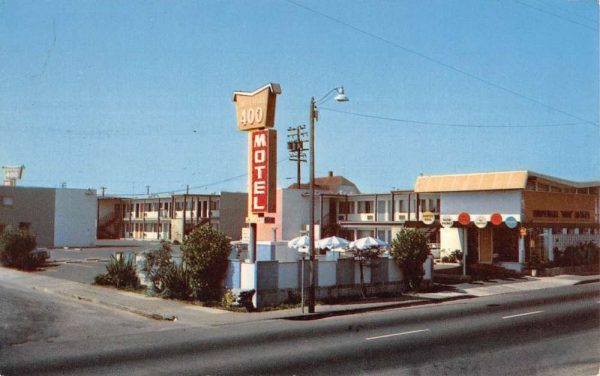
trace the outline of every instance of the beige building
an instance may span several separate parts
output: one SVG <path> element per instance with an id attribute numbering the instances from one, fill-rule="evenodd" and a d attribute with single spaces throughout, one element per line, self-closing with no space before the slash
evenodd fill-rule
<path id="1" fill-rule="evenodd" d="M 233 240 L 241 239 L 242 228 L 245 224 L 247 197 L 246 193 L 223 192 L 217 195 L 185 194 L 162 197 L 134 198 L 110 197 L 100 197 L 97 213 L 98 219 L 98 238 L 121 238 L 145 240 L 166 240 L 182 242 L 184 235 L 190 232 L 195 226 L 209 224 L 224 233 Z"/>

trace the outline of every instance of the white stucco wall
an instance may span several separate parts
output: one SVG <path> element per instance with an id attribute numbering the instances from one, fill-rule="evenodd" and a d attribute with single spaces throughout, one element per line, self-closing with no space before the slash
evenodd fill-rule
<path id="1" fill-rule="evenodd" d="M 483 215 L 489 221 L 491 213 L 499 212 L 503 217 L 503 219 L 509 216 L 513 216 L 517 221 L 521 221 L 521 208 L 522 192 L 517 190 L 511 191 L 497 191 L 465 192 L 453 192 L 441 193 L 441 215 L 451 215 L 456 222 L 459 213 L 466 212 L 470 214 L 472 221 L 476 216 Z"/>
<path id="2" fill-rule="evenodd" d="M 72 247 L 91 246 L 95 245 L 97 220 L 97 199 L 96 192 L 80 189 L 65 189 L 56 189 L 55 200 L 55 216 L 54 239 L 54 246 L 59 247 L 63 247 L 67 246 Z"/>
<path id="3" fill-rule="evenodd" d="M 279 266 L 278 280 L 278 289 L 293 288 L 298 288 L 298 262 L 280 262 L 278 266 Z"/>
<path id="4" fill-rule="evenodd" d="M 322 287 L 332 286 L 336 286 L 336 269 L 337 261 L 319 261 L 318 268 L 318 285 Z"/>

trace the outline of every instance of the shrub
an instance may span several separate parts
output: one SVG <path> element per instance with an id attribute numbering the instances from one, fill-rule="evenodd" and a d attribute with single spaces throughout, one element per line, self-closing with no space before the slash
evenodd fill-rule
<path id="1" fill-rule="evenodd" d="M 162 279 L 162 297 L 184 300 L 189 300 L 193 295 L 192 280 L 190 271 L 183 264 L 178 266 L 173 263 L 168 267 Z"/>
<path id="2" fill-rule="evenodd" d="M 397 235 L 392 244 L 392 254 L 395 261 L 402 271 L 406 287 L 413 290 L 418 289 L 422 280 L 424 274 L 423 265 L 429 253 L 429 248 L 426 236 L 421 231 L 410 229 L 402 229 Z"/>
<path id="3" fill-rule="evenodd" d="M 110 261 L 106 266 L 107 272 L 96 276 L 95 279 L 95 283 L 101 285 L 112 285 L 118 288 L 128 288 L 126 287 L 136 288 L 140 287 L 140 283 L 136 270 L 133 258 L 123 256 L 118 259 L 111 255 Z"/>
<path id="4" fill-rule="evenodd" d="M 146 273 L 147 279 L 152 283 L 152 287 L 155 292 L 161 292 L 164 288 L 163 280 L 165 275 L 166 275 L 173 264 L 172 258 L 172 251 L 171 246 L 164 239 L 161 243 L 160 248 L 156 250 L 152 250 L 145 253 L 145 257 L 142 268 L 142 271 Z"/>
<path id="5" fill-rule="evenodd" d="M 230 242 L 225 235 L 209 225 L 204 225 L 195 228 L 185 239 L 181 248 L 183 256 L 183 260 L 191 274 L 192 286 L 196 297 L 201 300 L 219 300 L 222 293 L 222 285 L 228 266 L 228 256 L 231 250 Z"/>
<path id="6" fill-rule="evenodd" d="M 24 230 L 7 230 L 0 235 L 0 261 L 3 265 L 25 270 L 34 270 L 44 265 L 47 257 L 46 253 L 35 253 L 33 252 L 37 246 L 35 236 Z"/>

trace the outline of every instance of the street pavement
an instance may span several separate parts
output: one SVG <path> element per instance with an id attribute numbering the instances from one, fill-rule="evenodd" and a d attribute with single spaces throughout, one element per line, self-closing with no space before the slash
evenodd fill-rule
<path id="1" fill-rule="evenodd" d="M 138 329 L 124 326 L 124 333 L 114 335 L 115 330 L 90 335 L 85 325 L 78 333 L 79 337 L 50 343 L 43 341 L 25 342 L 0 348 L 0 374 L 5 375 L 145 375 L 149 374 L 216 375 L 318 375 L 341 374 L 345 375 L 372 374 L 397 375 L 597 375 L 600 362 L 600 284 L 596 283 L 531 290 L 428 305 L 399 308 L 305 321 L 285 319 L 232 322 L 207 327 L 187 325 L 181 322 L 149 320 L 118 310 L 112 311 L 88 302 L 80 303 L 110 321 L 126 324 L 128 320 L 142 326 Z M 22 309 L 31 309 L 41 296 L 26 294 Z M 56 310 L 55 321 L 47 324 L 51 329 L 70 308 Z M 52 303 L 62 306 L 66 299 L 50 295 Z M 150 322 L 157 326 L 156 331 L 141 322 Z"/>

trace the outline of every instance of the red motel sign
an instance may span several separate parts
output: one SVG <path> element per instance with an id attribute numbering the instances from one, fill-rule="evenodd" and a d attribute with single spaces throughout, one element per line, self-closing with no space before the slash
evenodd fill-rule
<path id="1" fill-rule="evenodd" d="M 251 212 L 256 214 L 261 213 L 275 212 L 276 192 L 276 132 L 273 128 L 268 130 L 259 130 L 250 132 L 250 164 L 251 169 L 250 190 L 250 204 Z"/>

